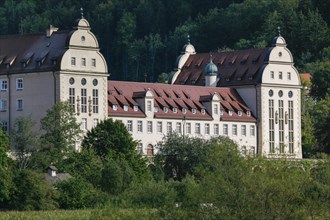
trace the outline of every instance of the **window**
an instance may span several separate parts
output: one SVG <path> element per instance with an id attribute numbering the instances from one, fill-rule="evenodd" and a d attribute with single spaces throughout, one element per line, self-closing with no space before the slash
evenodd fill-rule
<path id="1" fill-rule="evenodd" d="M 147 152 L 148 157 L 149 156 L 153 156 L 154 154 L 154 149 L 153 145 L 149 144 L 148 143 Z"/>
<path id="2" fill-rule="evenodd" d="M 143 126 L 142 121 L 138 121 L 137 124 L 137 128 L 138 132 L 143 132 Z"/>
<path id="3" fill-rule="evenodd" d="M 291 80 L 291 72 L 287 72 L 287 79 L 290 80 Z"/>
<path id="4" fill-rule="evenodd" d="M 119 107 L 115 104 L 114 103 L 112 107 L 115 112 L 118 108 Z"/>
<path id="5" fill-rule="evenodd" d="M 128 120 L 127 123 L 127 130 L 130 132 L 134 131 L 133 130 L 133 121 L 132 120 Z"/>
<path id="6" fill-rule="evenodd" d="M 228 124 L 224 124 L 223 127 L 223 135 L 228 135 Z"/>
<path id="7" fill-rule="evenodd" d="M 69 84 L 72 85 L 75 83 L 75 80 L 72 76 L 69 80 Z"/>
<path id="8" fill-rule="evenodd" d="M 16 78 L 16 89 L 18 90 L 22 90 L 23 88 L 23 79 L 22 78 L 18 78 L 17 80 Z"/>
<path id="9" fill-rule="evenodd" d="M 158 107 L 156 106 L 155 105 L 154 110 L 155 113 L 158 112 Z"/>
<path id="10" fill-rule="evenodd" d="M 203 114 L 205 114 L 205 109 L 201 109 L 201 114 L 205 115 Z"/>
<path id="11" fill-rule="evenodd" d="M 200 134 L 200 123 L 196 123 L 195 126 L 195 134 Z"/>
<path id="12" fill-rule="evenodd" d="M 271 153 L 275 153 L 275 142 L 274 144 L 275 139 L 274 128 L 275 124 L 274 113 L 274 100 L 269 100 L 269 152 Z"/>
<path id="13" fill-rule="evenodd" d="M 93 120 L 93 127 L 96 127 L 98 124 L 99 123 L 99 119 L 95 118 Z"/>
<path id="14" fill-rule="evenodd" d="M 137 151 L 139 154 L 143 154 L 143 144 L 142 143 L 138 143 L 137 147 Z"/>
<path id="15" fill-rule="evenodd" d="M 173 112 L 176 113 L 177 113 L 177 108 L 173 108 Z"/>
<path id="16" fill-rule="evenodd" d="M 255 126 L 254 125 L 250 125 L 250 136 L 255 136 Z"/>
<path id="17" fill-rule="evenodd" d="M 273 79 L 274 79 L 274 71 L 271 71 L 270 74 L 270 78 Z"/>
<path id="18" fill-rule="evenodd" d="M 147 131 L 148 133 L 152 133 L 153 131 L 152 121 L 147 121 Z"/>
<path id="19" fill-rule="evenodd" d="M 218 104 L 214 104 L 214 114 L 218 114 L 218 108 L 219 110 Z"/>
<path id="20" fill-rule="evenodd" d="M 85 78 L 82 78 L 81 80 L 81 84 L 84 85 L 86 85 L 87 81 Z"/>
<path id="21" fill-rule="evenodd" d="M 87 111 L 87 90 L 85 89 L 81 89 L 81 111 L 82 113 L 86 113 Z"/>
<path id="22" fill-rule="evenodd" d="M 281 97 L 283 96 L 283 91 L 281 90 L 278 92 L 278 96 Z"/>
<path id="23" fill-rule="evenodd" d="M 250 156 L 254 156 L 255 154 L 255 147 L 250 147 Z"/>
<path id="24" fill-rule="evenodd" d="M 220 110 L 220 115 L 222 116 L 224 114 L 224 110 Z"/>
<path id="25" fill-rule="evenodd" d="M 246 113 L 249 118 L 251 116 L 251 112 L 249 111 L 246 112 Z"/>
<path id="26" fill-rule="evenodd" d="M 228 113 L 231 117 L 233 115 L 233 111 L 231 110 L 229 110 Z"/>
<path id="27" fill-rule="evenodd" d="M 76 66 L 76 57 L 71 57 L 71 66 Z"/>
<path id="28" fill-rule="evenodd" d="M 81 66 L 84 67 L 86 66 L 86 58 L 81 58 Z"/>
<path id="29" fill-rule="evenodd" d="M 87 119 L 86 118 L 82 118 L 81 127 L 82 130 L 86 131 L 87 129 Z"/>
<path id="30" fill-rule="evenodd" d="M 246 154 L 246 146 L 242 146 L 241 152 L 244 157 Z"/>
<path id="31" fill-rule="evenodd" d="M 238 111 L 238 116 L 242 116 L 242 111 Z"/>
<path id="32" fill-rule="evenodd" d="M 279 79 L 283 79 L 283 73 L 281 72 L 279 72 Z"/>
<path id="33" fill-rule="evenodd" d="M 0 87 L 1 91 L 7 91 L 8 87 L 8 83 L 7 80 L 1 80 L 1 89 Z"/>
<path id="34" fill-rule="evenodd" d="M 279 108 L 279 137 L 279 141 L 280 153 L 284 153 L 284 111 L 283 100 L 279 100 L 278 104 Z"/>
<path id="35" fill-rule="evenodd" d="M 126 105 L 123 106 L 124 111 L 128 111 L 128 106 Z"/>
<path id="36" fill-rule="evenodd" d="M 157 131 L 158 133 L 162 133 L 163 132 L 162 129 L 162 123 L 163 122 L 159 121 L 157 123 Z"/>
<path id="37" fill-rule="evenodd" d="M 92 58 L 94 59 L 91 59 L 91 65 L 92 67 L 96 67 L 96 59 Z"/>
<path id="38" fill-rule="evenodd" d="M 196 114 L 196 109 L 193 108 L 192 110 L 192 114 Z"/>
<path id="39" fill-rule="evenodd" d="M 1 112 L 5 112 L 7 109 L 7 100 L 3 99 L 1 100 L 0 101 L 0 110 Z"/>
<path id="40" fill-rule="evenodd" d="M 294 132 L 293 111 L 293 101 L 288 101 L 288 130 L 289 132 L 288 137 L 288 141 L 289 153 L 292 154 L 294 153 Z"/>
<path id="41" fill-rule="evenodd" d="M 17 99 L 16 102 L 16 110 L 18 111 L 22 111 L 23 109 L 23 100 L 21 99 Z"/>
<path id="42" fill-rule="evenodd" d="M 219 135 L 219 124 L 214 124 L 214 135 Z"/>
<path id="43" fill-rule="evenodd" d="M 6 121 L 1 121 L 0 124 L 1 129 L 2 127 L 3 132 L 7 132 L 8 130 L 8 122 Z"/>
<path id="44" fill-rule="evenodd" d="M 138 106 L 134 106 L 133 109 L 134 111 L 138 111 Z"/>
<path id="45" fill-rule="evenodd" d="M 273 90 L 269 90 L 269 92 L 268 93 L 270 97 L 272 97 L 274 93 L 273 94 Z"/>
<path id="46" fill-rule="evenodd" d="M 166 114 L 168 112 L 168 108 L 166 107 L 164 107 L 163 110 Z"/>
<path id="47" fill-rule="evenodd" d="M 232 126 L 232 134 L 233 136 L 237 136 L 237 125 L 236 124 Z"/>
<path id="48" fill-rule="evenodd" d="M 176 131 L 177 133 L 181 133 L 181 127 L 182 129 L 181 125 L 182 126 L 180 122 L 177 122 L 176 125 Z"/>
<path id="49" fill-rule="evenodd" d="M 182 108 L 182 113 L 185 114 L 186 114 L 187 110 L 186 108 Z"/>
<path id="50" fill-rule="evenodd" d="M 167 133 L 173 132 L 172 131 L 172 122 L 167 122 Z"/>
<path id="51" fill-rule="evenodd" d="M 241 134 L 242 136 L 246 136 L 246 125 L 241 125 Z"/>
<path id="52" fill-rule="evenodd" d="M 187 122 L 189 123 L 186 123 L 186 130 L 187 134 L 191 134 L 191 123 Z"/>
<path id="53" fill-rule="evenodd" d="M 293 97 L 293 92 L 291 91 L 288 92 L 288 97 L 291 98 Z"/>
<path id="54" fill-rule="evenodd" d="M 210 124 L 206 123 L 205 126 L 205 134 L 208 135 L 210 134 Z"/>
<path id="55" fill-rule="evenodd" d="M 92 102 L 93 108 L 93 113 L 99 113 L 99 104 L 98 93 L 98 89 L 94 89 L 92 90 L 93 96 Z"/>
<path id="56" fill-rule="evenodd" d="M 69 103 L 74 112 L 75 112 L 75 89 L 73 88 L 69 88 Z"/>
<path id="57" fill-rule="evenodd" d="M 152 108 L 151 103 L 151 101 L 147 101 L 147 111 L 150 112 L 151 112 Z"/>
<path id="58" fill-rule="evenodd" d="M 94 86 L 97 86 L 98 84 L 98 80 L 97 79 L 93 79 L 92 83 L 93 83 Z"/>

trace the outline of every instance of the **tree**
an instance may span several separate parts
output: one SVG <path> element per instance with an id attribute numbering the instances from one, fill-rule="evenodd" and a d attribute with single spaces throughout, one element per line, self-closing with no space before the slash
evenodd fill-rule
<path id="1" fill-rule="evenodd" d="M 30 170 L 25 169 L 23 170 L 17 170 L 14 175 L 13 184 L 14 182 L 14 188 L 11 194 L 9 203 L 10 209 L 19 210 L 40 210 L 53 209 L 57 208 L 58 204 L 56 203 L 57 193 L 53 187 L 48 183 L 46 181 L 43 175 Z"/>
<path id="2" fill-rule="evenodd" d="M 10 192 L 12 188 L 12 174 L 10 164 L 10 159 L 7 155 L 7 153 L 9 146 L 9 139 L 8 135 L 4 134 L 1 128 L 0 129 L 0 177 L 1 175 L 0 182 L 0 207 L 1 209 L 9 198 Z"/>
<path id="3" fill-rule="evenodd" d="M 312 83 L 312 87 L 311 94 L 315 97 L 319 99 L 325 98 L 328 95 L 330 95 L 330 60 L 326 60 L 326 61 L 319 62 L 315 64 L 316 69 L 313 72 Z"/>
<path id="4" fill-rule="evenodd" d="M 126 160 L 135 173 L 136 176 L 141 180 L 144 178 L 149 178 L 149 173 L 147 169 L 146 162 L 137 152 L 136 149 L 137 142 L 133 140 L 132 136 L 127 130 L 125 126 L 122 122 L 117 120 L 113 122 L 112 118 L 102 121 L 95 127 L 88 131 L 82 143 L 83 148 L 87 149 L 91 149 L 95 150 L 96 154 L 104 159 L 109 158 L 118 159 L 118 158 Z"/>
<path id="5" fill-rule="evenodd" d="M 48 163 L 52 162 L 56 163 L 57 161 L 62 159 L 63 155 L 64 155 L 68 152 L 73 150 L 73 146 L 80 140 L 82 132 L 79 125 L 76 120 L 75 114 L 72 108 L 68 102 L 59 102 L 54 105 L 51 109 L 47 110 L 47 114 L 41 121 L 41 126 L 42 132 L 41 139 L 42 147 L 41 151 L 45 153 L 50 160 L 47 160 Z"/>
<path id="6" fill-rule="evenodd" d="M 203 161 L 205 155 L 207 151 L 208 146 L 208 142 L 200 138 L 193 138 L 186 136 L 182 136 L 176 133 L 169 133 L 164 139 L 160 146 L 160 151 L 161 153 L 155 156 L 155 164 L 159 167 L 163 167 L 164 174 L 166 179 L 170 179 L 181 180 L 187 175 L 196 175 L 196 169 Z"/>
<path id="7" fill-rule="evenodd" d="M 34 131 L 35 127 L 34 128 L 35 123 L 32 119 L 31 117 L 20 117 L 15 120 L 14 126 L 11 130 L 11 149 L 14 156 L 15 156 L 18 169 L 24 169 L 28 167 L 29 165 L 31 154 L 33 154 L 37 150 L 39 146 L 37 133 Z"/>

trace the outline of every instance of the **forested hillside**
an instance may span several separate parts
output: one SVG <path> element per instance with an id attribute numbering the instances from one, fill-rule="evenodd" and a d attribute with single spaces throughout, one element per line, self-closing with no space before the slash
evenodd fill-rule
<path id="1" fill-rule="evenodd" d="M 85 0 L 78 1 L 68 0 L 2 0 L 0 4 L 0 35 L 38 32 L 43 31 L 51 24 L 62 29 L 69 29 L 73 27 L 75 20 L 81 16 L 80 8 L 83 8 L 84 17 L 88 19 L 92 26 L 92 30 L 98 37 L 101 49 L 108 63 L 112 79 L 142 81 L 146 80 L 152 82 L 156 81 L 159 74 L 172 71 L 176 58 L 179 54 L 188 34 L 198 52 L 204 52 L 269 46 L 269 42 L 277 31 L 277 27 L 281 26 L 281 32 L 287 41 L 289 49 L 293 52 L 296 64 L 301 71 L 306 71 L 305 64 L 329 58 L 330 50 L 330 10 L 330 1 L 326 0 L 208 0 L 201 1 L 185 0 Z"/>

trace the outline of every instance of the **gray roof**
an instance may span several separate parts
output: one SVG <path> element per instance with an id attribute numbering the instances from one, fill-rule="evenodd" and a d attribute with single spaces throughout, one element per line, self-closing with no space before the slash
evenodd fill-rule
<path id="1" fill-rule="evenodd" d="M 46 181 L 50 183 L 51 184 L 55 184 L 62 181 L 67 180 L 73 177 L 70 174 L 66 173 L 60 173 L 55 176 L 52 176 L 48 174 L 45 174 Z"/>

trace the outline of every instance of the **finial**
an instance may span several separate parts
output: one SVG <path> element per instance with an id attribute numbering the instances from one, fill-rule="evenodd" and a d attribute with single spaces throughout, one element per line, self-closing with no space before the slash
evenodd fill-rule
<path id="1" fill-rule="evenodd" d="M 83 19 L 84 18 L 83 14 L 84 16 L 83 12 L 83 8 L 81 7 L 80 9 L 81 13 L 81 18 Z"/>
<path id="2" fill-rule="evenodd" d="M 277 27 L 278 31 L 278 36 L 281 36 L 281 30 L 280 26 Z"/>
<path id="3" fill-rule="evenodd" d="M 188 33 L 187 38 L 187 43 L 190 44 L 190 35 Z"/>
<path id="4" fill-rule="evenodd" d="M 210 63 L 214 62 L 212 60 L 212 52 L 210 52 Z"/>

